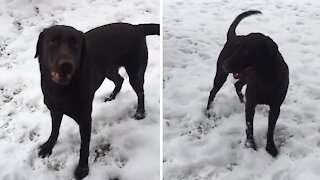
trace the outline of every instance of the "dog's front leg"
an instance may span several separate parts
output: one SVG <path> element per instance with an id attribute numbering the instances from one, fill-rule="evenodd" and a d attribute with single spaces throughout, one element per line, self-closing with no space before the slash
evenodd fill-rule
<path id="1" fill-rule="evenodd" d="M 52 154 L 52 150 L 57 140 L 59 133 L 59 129 L 61 124 L 63 113 L 61 112 L 54 111 L 50 111 L 52 124 L 52 130 L 50 136 L 46 142 L 42 145 L 41 144 L 40 149 L 38 155 L 38 156 L 43 158 L 44 157 L 48 156 Z"/>
<path id="2" fill-rule="evenodd" d="M 253 122 L 255 111 L 255 104 L 249 103 L 247 102 L 245 107 L 246 125 L 246 135 L 247 137 L 245 145 L 248 148 L 254 148 L 252 149 L 256 150 L 256 146 L 253 135 Z"/>
<path id="3" fill-rule="evenodd" d="M 91 116 L 90 116 L 86 118 L 82 117 L 81 118 L 78 122 L 79 126 L 81 139 L 80 156 L 79 163 L 76 169 L 75 174 L 76 179 L 78 180 L 82 179 L 87 176 L 89 172 L 88 161 L 89 153 L 89 149 L 91 134 Z"/>
<path id="4" fill-rule="evenodd" d="M 241 103 L 244 103 L 244 96 L 241 91 L 243 87 L 246 83 L 245 80 L 241 79 L 239 80 L 234 84 L 236 91 L 237 94 Z"/>
<path id="5" fill-rule="evenodd" d="M 228 74 L 223 69 L 221 64 L 221 60 L 219 59 L 218 58 L 217 69 L 216 74 L 214 80 L 213 87 L 210 92 L 206 108 L 205 115 L 208 117 L 210 117 L 209 108 L 210 110 L 210 105 L 214 99 L 217 93 L 221 88 L 225 82 L 227 78 Z"/>
<path id="6" fill-rule="evenodd" d="M 275 145 L 274 140 L 274 131 L 276 123 L 280 113 L 280 107 L 278 106 L 270 106 L 269 117 L 268 124 L 267 141 L 266 151 L 271 155 L 274 157 L 276 157 L 278 155 L 278 151 Z"/>

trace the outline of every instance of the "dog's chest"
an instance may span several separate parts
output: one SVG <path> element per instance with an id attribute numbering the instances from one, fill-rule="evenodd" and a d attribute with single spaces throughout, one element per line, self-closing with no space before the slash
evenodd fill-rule
<path id="1" fill-rule="evenodd" d="M 85 107 L 83 106 L 87 106 L 87 103 L 85 96 L 81 96 L 81 93 L 76 91 L 72 91 L 64 90 L 66 91 L 54 89 L 43 89 L 44 98 L 44 102 L 47 106 L 49 110 L 54 111 L 59 111 L 67 114 L 71 114 L 76 111 L 79 111 Z"/>

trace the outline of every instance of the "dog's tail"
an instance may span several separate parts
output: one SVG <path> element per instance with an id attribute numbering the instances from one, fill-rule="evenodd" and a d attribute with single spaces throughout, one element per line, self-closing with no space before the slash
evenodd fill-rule
<path id="1" fill-rule="evenodd" d="M 139 24 L 138 27 L 139 28 L 143 31 L 145 36 L 150 35 L 160 35 L 160 25 L 158 24 Z"/>
<path id="2" fill-rule="evenodd" d="M 234 20 L 229 28 L 227 35 L 227 39 L 228 41 L 234 39 L 236 36 L 236 34 L 235 30 L 237 26 L 240 22 L 243 19 L 248 16 L 255 14 L 263 14 L 259 11 L 255 10 L 250 10 L 245 12 L 244 12 L 237 16 L 235 20 Z"/>

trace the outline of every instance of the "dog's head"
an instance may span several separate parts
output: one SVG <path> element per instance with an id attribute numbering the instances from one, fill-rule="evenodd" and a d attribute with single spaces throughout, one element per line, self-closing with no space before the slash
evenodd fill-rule
<path id="1" fill-rule="evenodd" d="M 234 78 L 239 79 L 243 78 L 249 73 L 273 64 L 274 56 L 278 50 L 277 46 L 270 38 L 259 33 L 253 33 L 246 36 L 239 37 L 235 42 L 233 50 L 229 57 L 223 62 L 222 66 L 224 70 L 228 73 L 233 73 Z"/>
<path id="2" fill-rule="evenodd" d="M 40 33 L 37 44 L 35 58 L 38 57 L 40 65 L 48 70 L 50 74 L 52 81 L 58 84 L 63 85 L 67 85 L 71 80 L 73 76 L 77 69 L 81 67 L 84 56 L 85 48 L 85 39 L 83 33 L 70 26 L 57 25 L 45 29 Z"/>

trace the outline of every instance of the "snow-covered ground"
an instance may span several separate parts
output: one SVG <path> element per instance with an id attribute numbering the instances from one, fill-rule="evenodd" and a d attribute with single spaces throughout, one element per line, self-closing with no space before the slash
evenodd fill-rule
<path id="1" fill-rule="evenodd" d="M 41 30 L 53 24 L 63 24 L 70 25 L 80 30 L 85 31 L 98 26 L 115 22 L 126 22 L 135 24 L 142 23 L 160 23 L 160 2 L 156 0 L 145 1 L 141 0 L 129 0 L 125 1 L 117 0 L 65 0 L 61 1 L 45 0 L 1 0 L 0 17 L 0 153 L 0 179 L 7 180 L 25 180 L 29 179 L 40 180 L 72 179 L 79 158 L 80 138 L 78 126 L 71 118 L 64 117 L 60 130 L 60 136 L 51 156 L 43 159 L 37 157 L 38 147 L 48 139 L 51 129 L 51 122 L 49 113 L 43 102 L 43 98 L 40 87 L 40 81 L 38 61 L 34 57 L 37 39 Z M 149 50 L 149 62 L 145 78 L 146 111 L 147 117 L 143 120 L 137 121 L 132 118 L 134 113 L 137 100 L 134 92 L 129 84 L 127 75 L 122 68 L 120 72 L 125 78 L 124 86 L 115 101 L 104 103 L 103 98 L 114 89 L 113 83 L 107 79 L 96 94 L 93 104 L 93 125 L 89 159 L 90 173 L 86 179 L 106 179 L 139 180 L 145 179 L 152 180 L 158 180 L 160 176 L 159 170 L 160 146 L 160 123 L 159 119 L 160 99 L 159 93 L 160 85 L 160 37 L 152 36 L 147 38 Z"/>
<path id="2" fill-rule="evenodd" d="M 314 0 L 303 0 L 299 1 L 289 0 L 227 0 L 164 0 L 164 103 L 164 180 L 210 180 L 214 179 L 229 180 L 316 180 L 320 179 L 320 53 L 320 1 Z M 268 106 L 257 106 L 254 124 L 254 133 L 258 151 L 244 148 L 245 136 L 245 122 L 244 105 L 240 103 L 234 89 L 233 83 L 236 81 L 230 76 L 216 97 L 211 111 L 216 113 L 217 117 L 210 119 L 206 118 L 203 114 L 216 70 L 216 60 L 226 40 L 226 34 L 230 24 L 239 13 L 250 9 L 261 10 L 263 14 L 250 16 L 241 22 L 237 29 L 237 34 L 248 34 L 252 32 L 261 32 L 271 37 L 276 42 L 290 69 L 290 85 L 286 99 L 281 109 L 281 113 L 275 131 L 275 141 L 280 153 L 278 157 L 274 159 L 265 150 L 267 126 Z"/>

